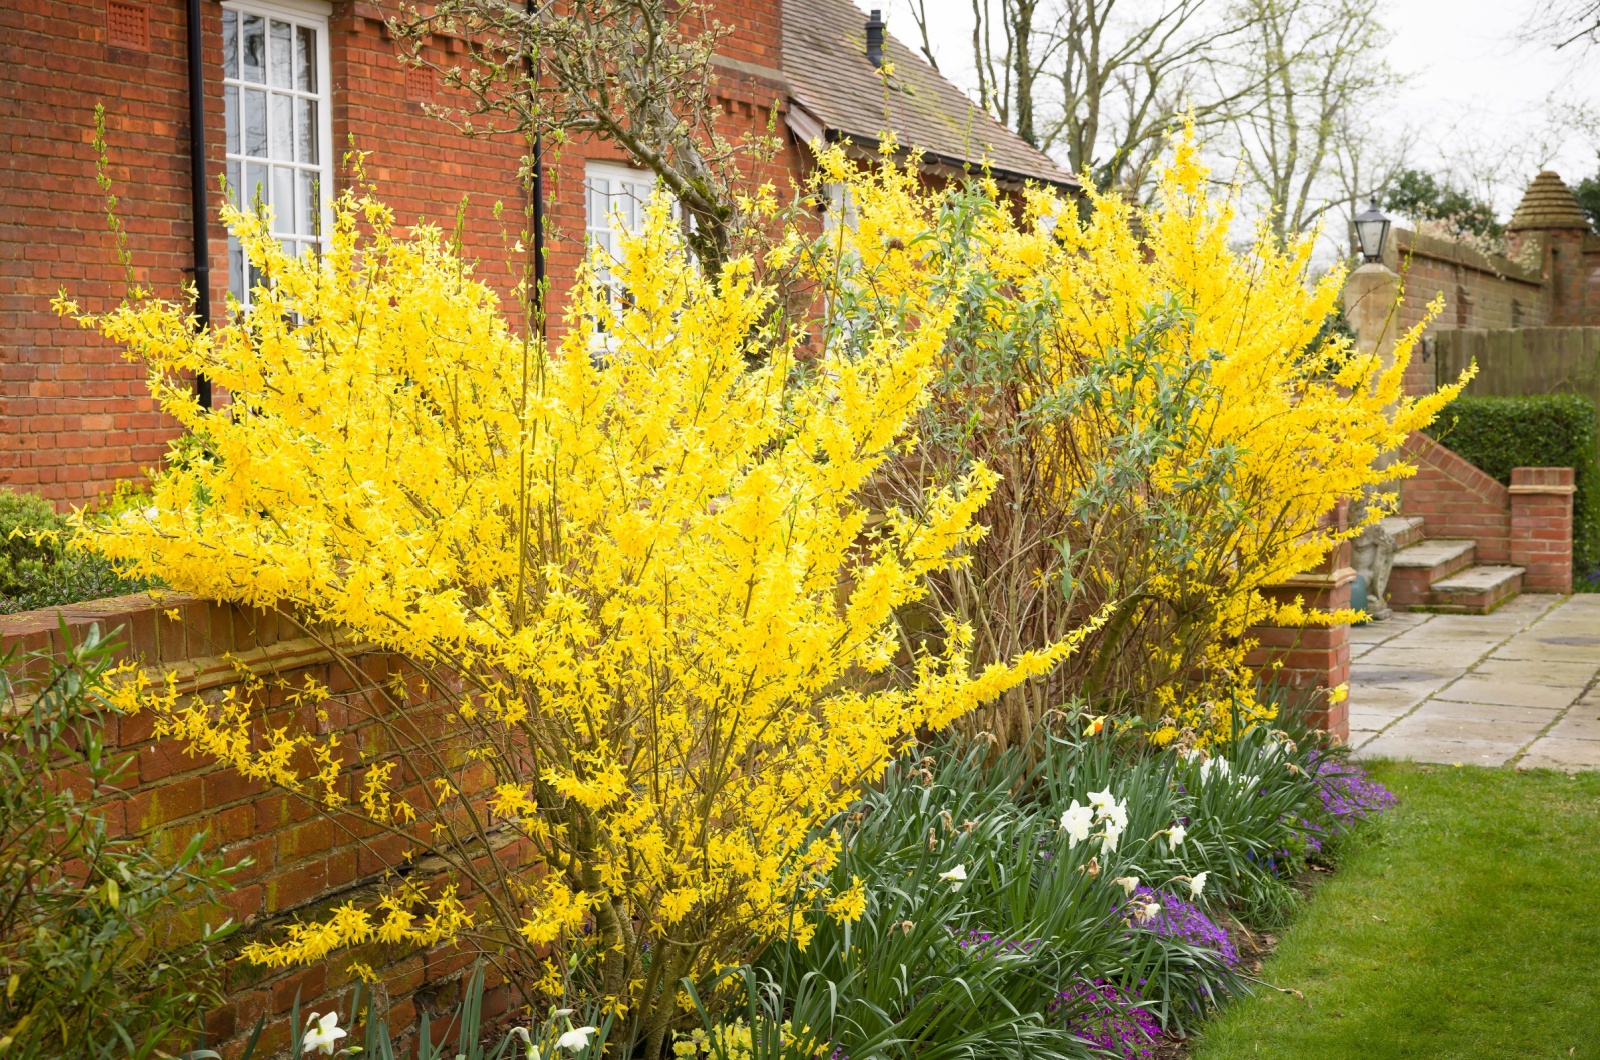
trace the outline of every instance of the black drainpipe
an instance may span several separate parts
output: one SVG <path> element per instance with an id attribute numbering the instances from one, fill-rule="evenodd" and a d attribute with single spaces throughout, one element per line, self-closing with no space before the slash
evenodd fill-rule
<path id="1" fill-rule="evenodd" d="M 201 13 L 200 0 L 187 0 L 187 61 L 189 104 L 192 215 L 193 219 L 193 270 L 197 297 L 195 313 L 201 327 L 208 327 L 210 323 L 209 291 L 210 287 L 206 177 L 205 119 Z M 211 381 L 203 375 L 197 375 L 195 382 L 198 401 L 204 409 L 212 406 Z"/>
<path id="2" fill-rule="evenodd" d="M 534 298 L 533 303 L 537 332 L 542 338 L 545 329 L 544 310 L 545 263 L 544 200 L 542 148 L 542 138 L 535 113 L 534 122 L 534 136 L 531 149 L 533 171 L 531 183 L 532 204 L 531 231 L 534 256 Z M 536 96 L 541 75 L 541 62 L 535 62 L 532 68 L 530 95 Z M 535 0 L 525 0 L 525 10 L 530 17 L 537 17 L 543 13 L 537 10 Z"/>

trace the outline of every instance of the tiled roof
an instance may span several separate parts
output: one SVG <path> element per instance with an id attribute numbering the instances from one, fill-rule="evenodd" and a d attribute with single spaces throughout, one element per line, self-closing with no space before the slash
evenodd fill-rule
<path id="1" fill-rule="evenodd" d="M 866 56 L 866 16 L 848 0 L 783 0 L 783 65 L 792 90 L 792 101 L 822 125 L 830 139 L 845 137 L 874 146 L 887 126 L 893 130 L 900 146 L 920 149 L 946 164 L 987 162 L 997 178 L 1030 179 L 1062 187 L 1078 187 L 1077 178 L 987 114 L 907 46 L 886 33 L 883 53 L 894 69 L 887 94 L 881 77 Z"/>
<path id="2" fill-rule="evenodd" d="M 1555 171 L 1541 171 L 1528 188 L 1507 226 L 1507 231 L 1550 229 L 1574 229 L 1589 230 L 1589 221 L 1578 205 L 1571 191 Z"/>

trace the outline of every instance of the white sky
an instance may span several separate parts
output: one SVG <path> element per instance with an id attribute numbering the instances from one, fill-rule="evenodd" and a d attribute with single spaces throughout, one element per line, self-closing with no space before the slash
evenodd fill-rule
<path id="1" fill-rule="evenodd" d="M 1520 43 L 1516 38 L 1530 17 L 1536 0 L 1389 0 L 1382 19 L 1394 35 L 1387 57 L 1392 67 L 1412 78 L 1395 96 L 1390 113 L 1373 116 L 1393 130 L 1410 129 L 1416 137 L 1409 162 L 1419 169 L 1477 171 L 1481 191 L 1490 192 L 1503 220 L 1520 198 L 1520 190 L 1541 166 L 1555 169 L 1571 183 L 1600 169 L 1594 133 L 1550 127 L 1544 102 L 1553 94 L 1564 103 L 1600 112 L 1600 48 L 1585 56 L 1571 47 L 1558 53 L 1546 46 Z M 970 54 L 972 0 L 925 0 L 935 31 L 933 45 L 944 73 L 970 92 L 973 87 Z M 915 50 L 919 37 L 906 0 L 854 0 L 860 8 L 884 7 L 891 32 Z M 1210 0 L 1222 8 L 1228 0 Z"/>

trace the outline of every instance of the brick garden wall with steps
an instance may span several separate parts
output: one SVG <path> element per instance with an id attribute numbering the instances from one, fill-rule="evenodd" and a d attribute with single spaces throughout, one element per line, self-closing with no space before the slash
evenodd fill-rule
<path id="1" fill-rule="evenodd" d="M 1433 439 L 1415 432 L 1404 446 L 1403 457 L 1417 466 L 1417 475 L 1399 482 L 1400 508 L 1408 537 L 1420 529 L 1425 539 L 1399 548 L 1389 583 L 1389 602 L 1394 608 L 1486 613 L 1522 592 L 1561 593 L 1571 592 L 1572 510 L 1575 471 L 1569 468 L 1514 468 L 1510 486 L 1501 483 Z"/>

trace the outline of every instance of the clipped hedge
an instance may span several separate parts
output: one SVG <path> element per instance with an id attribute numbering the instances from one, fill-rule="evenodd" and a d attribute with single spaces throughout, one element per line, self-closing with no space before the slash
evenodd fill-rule
<path id="1" fill-rule="evenodd" d="M 54 511 L 48 502 L 36 495 L 0 488 L 0 616 L 134 592 L 151 586 L 150 580 L 121 577 L 110 560 L 67 547 L 74 532 L 68 519 Z M 134 493 L 120 491 L 103 509 L 110 514 L 120 510 Z"/>
<path id="2" fill-rule="evenodd" d="M 1514 467 L 1573 467 L 1575 472 L 1573 555 L 1574 582 L 1580 582 L 1600 568 L 1600 445 L 1597 441 L 1597 416 L 1595 404 L 1585 396 L 1565 393 L 1522 397 L 1485 396 L 1457 398 L 1426 433 L 1499 481 L 1508 485 Z"/>

